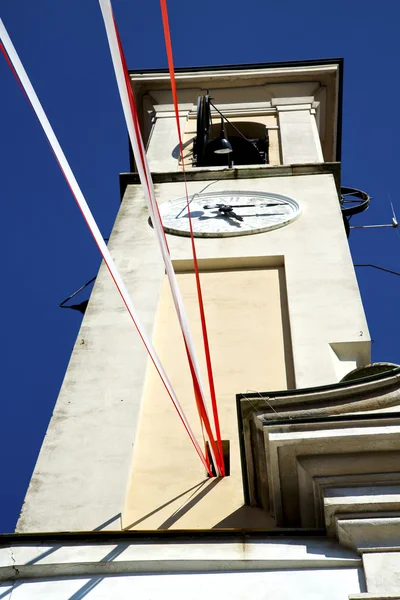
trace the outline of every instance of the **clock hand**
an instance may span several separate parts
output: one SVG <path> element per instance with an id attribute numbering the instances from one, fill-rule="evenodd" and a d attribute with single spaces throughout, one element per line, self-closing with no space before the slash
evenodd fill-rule
<path id="1" fill-rule="evenodd" d="M 249 214 L 239 215 L 234 212 L 233 207 L 229 205 L 220 204 L 212 207 L 209 205 L 203 208 L 213 209 L 217 208 L 218 212 L 217 216 L 227 217 L 230 218 L 234 218 L 240 221 L 244 221 L 243 217 L 250 217 L 275 216 L 284 215 L 287 213 L 278 213 L 274 212 L 264 213 Z M 243 205 L 244 207 L 248 207 L 250 205 Z M 207 219 L 211 217 L 201 217 Z"/>
<path id="2" fill-rule="evenodd" d="M 247 214 L 241 215 L 237 215 L 233 210 L 233 208 L 237 209 L 237 205 L 234 206 L 222 204 L 220 204 L 213 206 L 207 205 L 202 208 L 207 209 L 212 209 L 217 208 L 219 213 L 225 216 L 233 217 L 243 222 L 243 217 L 254 217 L 280 215 L 285 215 L 285 213 L 260 213 L 245 215 Z M 272 206 L 270 205 L 239 205 L 239 208 L 242 207 L 246 208 L 250 206 L 265 207 Z M 281 205 L 280 203 L 276 203 L 275 206 Z"/>
<path id="3" fill-rule="evenodd" d="M 233 210 L 232 206 L 228 205 L 219 205 L 218 207 L 218 211 L 223 214 L 223 216 L 231 217 L 235 218 L 240 221 L 243 221 L 243 218 L 235 213 Z"/>
<path id="4" fill-rule="evenodd" d="M 217 204 L 213 205 L 204 205 L 203 208 L 205 209 L 209 209 L 218 208 L 218 209 L 223 206 L 231 206 L 232 209 L 235 208 L 260 207 L 279 206 L 283 203 L 264 203 L 260 204 L 254 204 L 232 205 Z"/>
<path id="5" fill-rule="evenodd" d="M 278 216 L 282 216 L 288 214 L 286 213 L 282 213 L 270 212 L 268 213 L 264 213 L 244 214 L 240 216 L 242 217 L 250 218 L 255 217 L 259 217 Z"/>

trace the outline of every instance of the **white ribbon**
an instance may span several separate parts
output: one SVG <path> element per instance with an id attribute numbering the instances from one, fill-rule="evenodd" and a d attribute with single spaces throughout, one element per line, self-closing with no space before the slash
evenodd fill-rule
<path id="1" fill-rule="evenodd" d="M 166 242 L 163 227 L 157 206 L 152 178 L 143 142 L 141 135 L 136 136 L 135 128 L 126 85 L 123 66 L 114 22 L 112 9 L 110 0 L 99 0 L 100 7 L 104 22 L 122 106 L 130 140 L 138 172 L 148 209 L 163 259 L 175 307 L 184 338 L 190 355 L 201 394 L 205 412 L 208 417 L 203 386 L 201 379 L 200 370 L 182 298 Z M 213 455 L 214 465 L 218 465 L 213 449 L 214 441 L 209 439 L 210 449 Z M 211 428 L 211 422 L 208 418 L 210 424 Z"/>
<path id="2" fill-rule="evenodd" d="M 206 469 L 207 464 L 202 451 L 186 418 L 182 408 L 168 379 L 167 375 L 159 359 L 151 341 L 146 332 L 135 309 L 128 291 L 115 265 L 107 246 L 104 241 L 100 231 L 60 145 L 38 98 L 1 19 L 0 20 L 0 38 L 11 62 L 43 129 L 64 175 L 86 222 L 98 247 L 106 265 L 139 334 L 149 354 L 154 365 L 160 376 L 171 399 Z"/>

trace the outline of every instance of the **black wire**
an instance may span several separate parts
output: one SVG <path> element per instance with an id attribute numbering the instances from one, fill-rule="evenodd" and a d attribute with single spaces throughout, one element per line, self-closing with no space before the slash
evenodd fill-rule
<path id="1" fill-rule="evenodd" d="M 368 267 L 375 268 L 382 271 L 399 276 L 400 276 L 400 272 L 398 272 L 388 269 L 372 264 L 354 264 L 355 267 Z"/>
<path id="2" fill-rule="evenodd" d="M 242 132 L 226 118 L 218 108 L 210 101 L 210 104 L 217 112 L 233 129 L 245 140 L 249 143 L 253 145 L 254 145 L 251 141 L 246 138 Z M 210 113 L 211 115 L 211 110 Z"/>
<path id="3" fill-rule="evenodd" d="M 93 282 L 96 278 L 96 275 L 77 290 L 71 295 L 60 303 L 59 306 L 60 307 L 64 307 L 65 304 L 80 292 Z"/>

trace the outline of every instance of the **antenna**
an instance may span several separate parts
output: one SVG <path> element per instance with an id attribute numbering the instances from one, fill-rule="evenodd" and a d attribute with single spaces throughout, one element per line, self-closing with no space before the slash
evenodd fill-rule
<path id="1" fill-rule="evenodd" d="M 392 214 L 392 222 L 389 224 L 367 225 L 350 226 L 350 229 L 361 229 L 382 228 L 395 228 L 400 240 L 400 234 L 398 230 L 398 223 L 394 209 L 393 203 L 390 194 L 389 195 L 389 201 L 391 206 Z"/>
<path id="2" fill-rule="evenodd" d="M 398 222 L 396 218 L 396 216 L 393 205 L 392 201 L 389 194 L 391 208 L 392 210 L 392 215 L 393 215 L 392 219 L 393 227 L 398 227 Z"/>
<path id="3" fill-rule="evenodd" d="M 396 230 L 397 235 L 400 241 L 400 234 L 398 228 L 398 223 L 395 212 L 391 196 L 389 193 L 389 201 L 391 206 L 392 212 L 392 222 L 393 226 Z"/>
<path id="4" fill-rule="evenodd" d="M 389 193 L 389 202 L 391 207 L 392 215 L 392 222 L 389 224 L 374 225 L 354 226 L 348 227 L 351 229 L 360 228 L 358 229 L 375 228 L 386 228 L 390 227 L 395 229 L 398 236 L 400 240 L 400 234 L 398 228 L 398 222 L 394 208 L 391 196 Z M 376 269 L 393 275 L 400 276 L 400 272 L 394 271 L 390 269 L 382 267 L 382 266 L 369 263 L 367 264 L 354 264 L 355 267 L 367 267 Z"/>

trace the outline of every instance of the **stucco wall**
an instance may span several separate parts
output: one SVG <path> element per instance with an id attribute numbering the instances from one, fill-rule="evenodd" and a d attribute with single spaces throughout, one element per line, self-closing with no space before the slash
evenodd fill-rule
<path id="1" fill-rule="evenodd" d="M 169 528 L 206 529 L 214 527 L 264 527 L 273 525 L 268 516 L 261 511 L 243 506 L 244 502 L 236 408 L 236 394 L 238 389 L 249 391 L 262 389 L 267 385 L 284 390 L 293 385 L 293 373 L 290 334 L 288 325 L 285 278 L 283 267 L 257 268 L 250 261 L 248 268 L 223 268 L 223 259 L 216 269 L 214 261 L 203 261 L 201 279 L 213 365 L 214 377 L 220 415 L 222 439 L 229 440 L 230 475 L 218 483 L 206 478 L 205 470 L 193 448 L 187 444 L 187 435 L 155 369 L 149 366 L 138 427 L 133 471 L 122 516 L 123 528 L 148 529 Z M 153 339 L 161 360 L 198 440 L 202 437 L 184 345 L 167 280 L 162 287 Z M 177 275 L 199 359 L 207 399 L 209 396 L 195 281 L 192 271 Z"/>
<path id="2" fill-rule="evenodd" d="M 91 600 L 123 600 L 134 597 L 139 599 L 156 600 L 172 598 L 178 600 L 205 600 L 217 600 L 228 597 L 233 600 L 242 600 L 251 596 L 252 600 L 291 600 L 295 597 L 305 600 L 347 600 L 349 593 L 359 593 L 358 570 L 354 569 L 311 570 L 307 572 L 283 571 L 232 573 L 150 575 L 100 576 L 89 578 L 81 577 L 64 580 L 42 581 L 34 582 L 22 581 L 19 586 L 12 591 L 12 600 L 64 600 L 68 598 L 73 600 L 85 597 Z"/>
<path id="3" fill-rule="evenodd" d="M 266 537 L 234 536 L 222 540 L 216 535 L 207 539 L 176 540 L 170 539 L 143 539 L 135 541 L 120 538 L 97 544 L 92 537 L 91 541 L 50 543 L 45 540 L 40 544 L 20 540 L 13 546 L 0 548 L 0 596 L 14 600 L 77 600 L 85 598 L 92 600 L 124 600 L 128 598 L 155 600 L 174 597 L 178 600 L 190 600 L 230 598 L 241 600 L 251 597 L 257 600 L 291 600 L 295 597 L 307 600 L 347 600 L 349 596 L 365 591 L 361 557 L 332 540 L 309 537 L 270 538 Z"/>
<path id="4" fill-rule="evenodd" d="M 17 529 L 21 531 L 46 531 L 89 530 L 100 527 L 118 528 L 129 475 L 137 423 L 147 364 L 146 354 L 107 272 L 102 265 L 100 270 L 43 446 L 31 481 Z M 283 228 L 261 234 L 232 238 L 198 239 L 197 248 L 199 260 L 221 258 L 234 260 L 258 257 L 283 261 L 285 266 L 295 381 L 297 388 L 336 382 L 339 373 L 329 344 L 353 344 L 355 362 L 362 364 L 369 362 L 369 335 L 342 221 L 334 179 L 331 174 L 229 180 L 218 179 L 217 171 L 215 182 L 189 181 L 189 193 L 198 193 L 211 182 L 207 191 L 238 190 L 269 191 L 291 196 L 301 204 L 302 214 L 296 221 Z M 148 331 L 152 333 L 164 272 L 140 186 L 132 185 L 127 188 L 110 241 L 110 248 Z M 173 259 L 178 261 L 191 258 L 190 239 L 168 235 L 168 241 Z M 182 182 L 156 184 L 156 191 L 159 202 L 183 195 Z"/>

